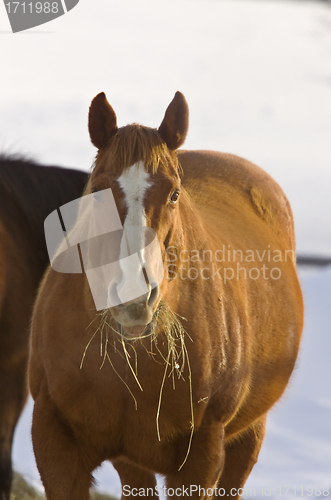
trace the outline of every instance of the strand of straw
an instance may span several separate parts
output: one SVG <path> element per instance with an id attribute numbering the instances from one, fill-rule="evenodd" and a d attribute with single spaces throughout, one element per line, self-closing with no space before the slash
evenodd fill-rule
<path id="1" fill-rule="evenodd" d="M 184 459 L 178 470 L 179 472 L 186 462 L 190 452 L 194 431 L 193 391 L 192 386 L 192 375 L 188 352 L 185 342 L 185 336 L 192 340 L 183 327 L 181 321 L 186 319 L 173 312 L 166 303 L 160 302 L 159 306 L 154 316 L 154 320 L 149 326 L 149 333 L 136 337 L 128 339 L 122 332 L 112 326 L 108 319 L 111 315 L 108 309 L 97 315 L 88 326 L 87 329 L 99 318 L 99 324 L 85 348 L 83 354 L 80 366 L 82 368 L 86 355 L 87 351 L 96 335 L 100 332 L 100 355 L 103 359 L 100 368 L 101 370 L 107 358 L 114 372 L 123 383 L 134 400 L 135 408 L 137 411 L 137 401 L 129 386 L 116 370 L 108 353 L 109 337 L 108 333 L 110 329 L 113 333 L 113 342 L 114 351 L 123 357 L 116 347 L 116 339 L 122 347 L 122 349 L 128 366 L 137 384 L 142 392 L 143 390 L 138 378 L 137 352 L 133 344 L 138 340 L 146 351 L 150 358 L 157 362 L 153 348 L 154 345 L 165 365 L 159 395 L 156 416 L 156 428 L 158 440 L 161 441 L 161 436 L 159 422 L 164 387 L 169 367 L 171 368 L 168 376 L 172 378 L 173 389 L 175 389 L 175 373 L 177 373 L 177 377 L 185 380 L 183 374 L 186 363 L 188 368 L 190 410 L 191 416 L 189 441 L 187 451 Z M 167 339 L 167 356 L 164 356 L 158 345 L 158 338 L 162 331 Z M 130 355 L 127 349 L 127 344 L 131 347 L 134 353 L 135 359 L 135 370 L 130 363 Z M 151 347 L 150 352 L 141 340 L 148 338 L 149 336 L 151 340 Z M 179 352 L 177 349 L 177 341 L 179 341 Z M 180 366 L 180 358 L 182 358 Z"/>

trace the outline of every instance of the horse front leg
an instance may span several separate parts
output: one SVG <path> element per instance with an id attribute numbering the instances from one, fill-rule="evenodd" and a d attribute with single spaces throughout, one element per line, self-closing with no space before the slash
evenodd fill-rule
<path id="1" fill-rule="evenodd" d="M 47 500 L 89 500 L 89 491 L 93 480 L 92 471 L 100 464 L 79 446 L 71 429 L 63 420 L 47 394 L 40 391 L 36 399 L 33 414 L 32 437 L 34 451 L 37 465 L 45 490 Z"/>
<path id="2" fill-rule="evenodd" d="M 263 415 L 240 434 L 225 442 L 225 462 L 222 474 L 218 481 L 217 488 L 222 496 L 230 496 L 231 500 L 239 500 L 241 496 L 244 492 L 243 488 L 254 465 L 257 461 L 258 457 L 264 437 L 266 422 L 266 415 Z"/>
<path id="3" fill-rule="evenodd" d="M 154 500 L 158 498 L 156 487 L 157 484 L 155 474 L 151 471 L 142 468 L 123 458 L 119 458 L 111 462 L 117 471 L 120 477 L 122 488 L 122 500 L 139 496 L 139 492 L 144 492 L 145 496 Z"/>
<path id="4" fill-rule="evenodd" d="M 170 474 L 166 474 L 166 485 L 169 499 L 175 497 L 182 498 L 186 496 L 196 500 L 208 498 L 213 496 L 213 490 L 222 472 L 224 464 L 224 426 L 218 422 L 206 423 L 205 421 L 198 430 L 194 432 L 190 450 L 184 465 L 182 464 L 188 449 L 188 440 L 186 439 L 179 444 L 176 455 L 176 463 L 177 470 Z"/>
<path id="5" fill-rule="evenodd" d="M 0 430 L 0 500 L 9 500 L 12 478 L 12 466 L 11 457 L 13 436 L 16 425 L 27 398 L 26 370 L 27 356 L 22 356 L 22 360 L 17 362 L 16 357 L 18 357 L 16 351 L 11 357 L 3 346 L 2 331 L 0 331 Z M 7 338 L 10 338 L 10 331 L 6 331 Z"/>

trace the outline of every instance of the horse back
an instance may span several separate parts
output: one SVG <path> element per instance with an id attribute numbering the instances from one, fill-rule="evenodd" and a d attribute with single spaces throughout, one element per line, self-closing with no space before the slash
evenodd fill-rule
<path id="1" fill-rule="evenodd" d="M 290 205 L 284 192 L 274 179 L 263 170 L 249 161 L 234 155 L 220 152 L 198 150 L 194 151 L 179 150 L 178 158 L 183 171 L 183 185 L 189 193 L 189 197 L 203 216 L 205 223 L 219 227 L 220 223 L 223 231 L 226 223 L 232 226 L 246 215 L 251 231 L 255 220 L 258 231 L 269 228 L 280 239 L 285 239 L 284 243 L 288 249 L 295 249 L 295 242 L 293 217 Z"/>

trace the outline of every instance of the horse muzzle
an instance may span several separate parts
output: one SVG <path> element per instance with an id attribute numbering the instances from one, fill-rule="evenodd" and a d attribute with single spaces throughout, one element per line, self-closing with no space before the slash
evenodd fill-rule
<path id="1" fill-rule="evenodd" d="M 109 308 L 114 319 L 118 322 L 126 336 L 131 337 L 136 337 L 142 335 L 145 330 L 147 325 L 151 322 L 159 301 L 159 288 L 156 284 L 154 287 L 148 284 L 148 293 L 137 298 L 117 305 Z M 120 290 L 120 286 L 116 285 L 115 286 Z M 120 292 L 116 293 L 120 296 Z"/>

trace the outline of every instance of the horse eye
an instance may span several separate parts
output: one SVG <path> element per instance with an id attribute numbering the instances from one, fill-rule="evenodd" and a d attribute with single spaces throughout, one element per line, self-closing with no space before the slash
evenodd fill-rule
<path id="1" fill-rule="evenodd" d="M 174 204 L 178 201 L 179 195 L 179 191 L 177 188 L 171 195 L 169 200 L 170 202 L 170 203 Z"/>

